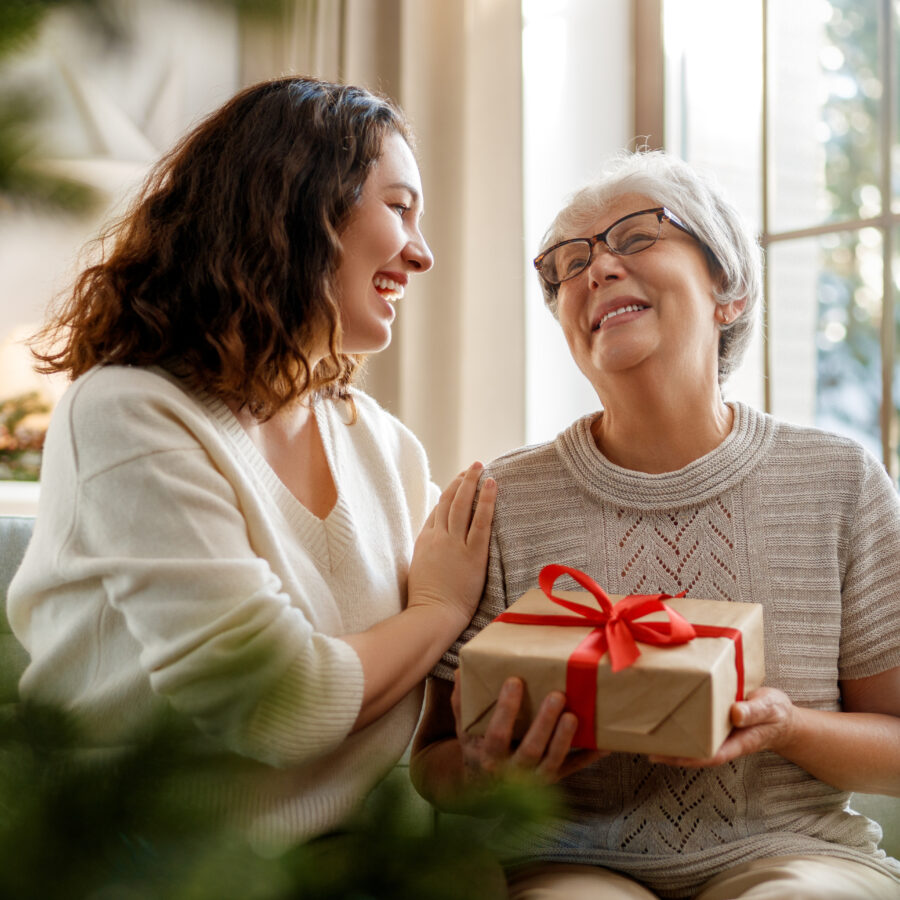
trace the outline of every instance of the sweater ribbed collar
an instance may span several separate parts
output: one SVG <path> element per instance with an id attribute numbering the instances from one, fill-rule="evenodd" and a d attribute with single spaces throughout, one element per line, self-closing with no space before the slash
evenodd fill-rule
<path id="1" fill-rule="evenodd" d="M 555 446 L 562 461 L 586 492 L 599 499 L 629 509 L 664 509 L 702 503 L 738 484 L 762 461 L 774 437 L 776 425 L 772 418 L 742 403 L 733 402 L 734 420 L 731 430 L 722 443 L 709 453 L 676 471 L 657 474 L 649 474 L 626 469 L 611 462 L 598 450 L 591 433 L 591 424 L 596 417 L 596 412 L 581 418 L 557 437 Z"/>

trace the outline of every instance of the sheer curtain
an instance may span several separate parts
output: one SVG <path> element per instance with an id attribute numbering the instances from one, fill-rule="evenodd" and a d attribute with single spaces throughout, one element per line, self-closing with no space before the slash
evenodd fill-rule
<path id="1" fill-rule="evenodd" d="M 415 129 L 427 209 L 422 227 L 437 260 L 433 271 L 414 280 L 399 308 L 391 347 L 369 361 L 362 385 L 415 432 L 427 448 L 435 479 L 443 484 L 473 458 L 487 460 L 523 442 L 525 430 L 523 283 L 526 263 L 523 242 L 520 0 L 318 0 L 295 0 L 278 28 L 248 21 L 243 32 L 243 79 L 248 82 L 287 71 L 360 84 L 390 95 L 404 108 Z"/>

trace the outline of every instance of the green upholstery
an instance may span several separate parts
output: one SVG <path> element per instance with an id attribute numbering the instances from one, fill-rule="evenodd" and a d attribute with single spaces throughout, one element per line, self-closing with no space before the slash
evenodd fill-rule
<path id="1" fill-rule="evenodd" d="M 18 680 L 28 660 L 28 655 L 11 633 L 5 611 L 7 587 L 20 563 L 32 533 L 34 520 L 28 517 L 0 516 L 0 596 L 3 602 L 0 606 L 0 716 L 7 716 L 18 696 Z M 854 796 L 852 803 L 854 809 L 880 822 L 884 830 L 883 848 L 891 855 L 900 858 L 900 798 L 858 794 Z M 427 806 L 409 785 L 405 758 L 387 781 L 395 786 L 401 785 L 407 790 L 412 814 L 419 816 L 429 816 Z"/>
<path id="2" fill-rule="evenodd" d="M 0 608 L 0 709 L 5 716 L 18 697 L 18 680 L 28 661 L 28 655 L 11 632 L 6 613 L 6 597 L 8 586 L 20 563 L 32 533 L 34 521 L 31 517 L 0 516 L 0 597 L 2 601 Z"/>

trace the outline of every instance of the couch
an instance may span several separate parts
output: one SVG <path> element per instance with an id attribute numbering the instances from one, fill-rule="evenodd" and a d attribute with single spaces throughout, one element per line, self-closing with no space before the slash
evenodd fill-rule
<path id="1" fill-rule="evenodd" d="M 21 516 L 0 516 L 0 626 L 0 715 L 7 716 L 12 713 L 18 698 L 18 679 L 27 662 L 27 654 L 11 632 L 6 615 L 6 595 L 8 586 L 24 553 L 32 532 L 33 519 Z M 858 794 L 853 797 L 852 808 L 881 823 L 884 831 L 883 847 L 892 856 L 900 859 L 900 799 L 878 795 Z M 404 764 L 400 764 L 390 779 L 394 784 L 403 784 L 408 791 L 410 808 L 421 816 L 424 804 L 409 784 Z"/>

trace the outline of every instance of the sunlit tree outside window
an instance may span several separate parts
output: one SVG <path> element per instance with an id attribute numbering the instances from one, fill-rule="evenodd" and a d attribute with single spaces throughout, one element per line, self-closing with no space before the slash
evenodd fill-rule
<path id="1" fill-rule="evenodd" d="M 727 189 L 758 228 L 767 257 L 766 344 L 761 348 L 763 405 L 778 416 L 851 435 L 881 457 L 896 478 L 900 387 L 900 364 L 897 359 L 900 273 L 897 254 L 900 219 L 900 104 L 897 73 L 900 50 L 900 0 L 732 0 L 727 5 L 708 0 L 664 0 L 667 87 L 666 102 L 666 145 L 692 162 L 723 171 Z"/>

